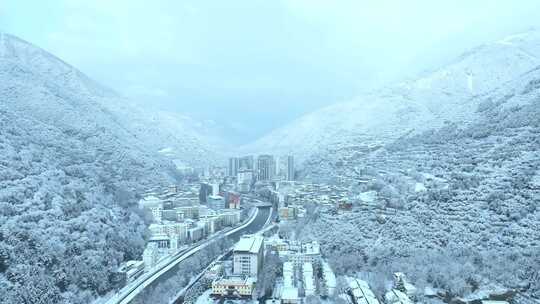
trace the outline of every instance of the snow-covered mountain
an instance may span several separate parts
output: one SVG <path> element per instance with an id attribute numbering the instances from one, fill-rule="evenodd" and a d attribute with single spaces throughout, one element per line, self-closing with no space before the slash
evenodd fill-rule
<path id="1" fill-rule="evenodd" d="M 90 136 L 103 127 L 127 144 L 155 154 L 166 147 L 173 151 L 170 156 L 189 164 L 202 164 L 215 158 L 217 148 L 206 141 L 206 136 L 199 134 L 193 120 L 177 114 L 149 110 L 138 106 L 107 88 L 95 82 L 73 67 L 45 51 L 11 35 L 0 33 L 0 90 L 2 102 L 14 110 L 46 123 Z"/>
<path id="2" fill-rule="evenodd" d="M 337 143 L 310 157 L 304 164 L 301 179 L 334 183 L 349 190 L 349 198 L 353 205 L 352 212 L 336 212 L 334 208 L 322 209 L 303 224 L 297 225 L 303 229 L 299 234 L 306 240 L 318 240 L 337 273 L 367 272 L 371 282 L 386 282 L 395 268 L 406 273 L 418 290 L 435 287 L 445 291 L 453 298 L 486 298 L 476 291 L 496 286 L 516 290 L 528 297 L 540 298 L 540 278 L 540 175 L 540 64 L 529 67 L 528 63 L 534 64 L 534 57 L 522 53 L 535 49 L 535 37 L 521 35 L 490 46 L 483 47 L 461 58 L 456 63 L 481 61 L 489 72 L 482 74 L 481 89 L 470 97 L 465 97 L 470 88 L 451 80 L 450 73 L 435 72 L 436 77 L 425 78 L 407 84 L 433 116 L 434 121 L 443 120 L 442 126 L 429 122 L 424 131 L 402 137 L 385 145 L 365 146 L 358 137 L 350 136 L 351 142 Z M 429 89 L 446 87 L 447 97 Z M 502 53 L 510 43 L 516 47 L 515 53 Z M 429 93 L 435 98 L 432 102 L 419 92 Z M 376 199 L 365 198 L 375 192 Z M 522 303 L 517 296 L 511 302 Z M 489 54 L 493 60 L 478 54 Z M 403 130 L 395 129 L 397 133 L 404 134 Z M 417 302 L 430 302 L 417 298 Z M 448 299 L 448 303 L 461 302 Z"/>
<path id="3" fill-rule="evenodd" d="M 198 122 L 190 117 L 178 113 L 155 110 L 151 110 L 140 107 L 126 99 L 113 98 L 113 100 L 107 101 L 106 109 L 115 115 L 117 121 L 128 129 L 136 138 L 142 142 L 149 151 L 158 152 L 162 155 L 185 165 L 198 166 L 216 162 L 220 159 L 221 152 L 223 145 L 219 140 L 210 133 L 205 133 L 204 123 Z"/>
<path id="4" fill-rule="evenodd" d="M 115 288 L 111 275 L 124 260 L 140 259 L 145 242 L 144 237 L 146 225 L 136 206 L 139 194 L 151 187 L 177 182 L 178 176 L 175 163 L 197 164 L 212 158 L 210 147 L 198 133 L 194 121 L 186 117 L 160 112 L 147 111 L 137 107 L 111 90 L 99 85 L 74 68 L 49 53 L 13 36 L 0 33 L 0 292 L 3 303 L 88 303 Z"/>
<path id="5" fill-rule="evenodd" d="M 241 148 L 243 152 L 258 152 L 293 153 L 303 160 L 329 146 L 346 144 L 351 141 L 363 144 L 384 143 L 408 134 L 421 132 L 427 129 L 440 127 L 447 121 L 470 121 L 475 119 L 477 106 L 485 99 L 485 95 L 489 92 L 540 64 L 540 58 L 535 54 L 540 54 L 540 32 L 530 31 L 525 33 L 511 36 L 501 40 L 475 48 L 440 69 L 426 73 L 417 79 L 411 80 L 373 92 L 361 95 L 349 102 L 336 104 L 308 114 L 248 145 Z"/>
<path id="6" fill-rule="evenodd" d="M 305 163 L 304 174 L 307 179 L 334 181 L 349 189 L 354 202 L 353 212 L 321 212 L 304 226 L 300 235 L 307 239 L 320 241 L 323 251 L 331 257 L 330 261 L 343 261 L 333 265 L 338 272 L 362 271 L 373 273 L 372 280 L 377 276 L 385 277 L 395 265 L 414 280 L 410 282 L 421 290 L 435 286 L 451 292 L 458 297 L 477 297 L 476 290 L 492 284 L 518 290 L 528 296 L 540 297 L 540 208 L 540 69 L 540 65 L 487 93 L 475 113 L 476 119 L 467 123 L 448 123 L 443 127 L 405 137 L 378 149 L 363 149 L 360 145 L 341 148 L 312 157 Z M 373 192 L 378 193 L 374 201 L 362 197 Z"/>

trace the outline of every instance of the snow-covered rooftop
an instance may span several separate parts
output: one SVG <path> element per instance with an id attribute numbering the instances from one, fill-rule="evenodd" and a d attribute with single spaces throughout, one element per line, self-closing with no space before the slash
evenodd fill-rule
<path id="1" fill-rule="evenodd" d="M 153 195 L 149 195 L 140 200 L 139 203 L 140 205 L 145 207 L 162 204 L 162 200 L 157 197 Z"/>
<path id="2" fill-rule="evenodd" d="M 355 302 L 359 304 L 380 304 L 380 303 L 375 296 L 369 287 L 368 283 L 362 280 L 354 278 L 348 278 L 350 288 L 352 293 L 355 298 Z"/>
<path id="3" fill-rule="evenodd" d="M 413 303 L 406 294 L 398 290 L 394 289 L 391 290 L 385 294 L 385 297 L 386 303 L 391 304 L 411 304 Z"/>
<path id="4" fill-rule="evenodd" d="M 239 285 L 241 284 L 250 285 L 255 283 L 255 278 L 251 277 L 235 276 L 228 276 L 230 277 L 225 277 L 220 279 L 216 281 L 216 284 L 220 284 L 227 285 L 227 284 L 232 285 Z"/>
<path id="5" fill-rule="evenodd" d="M 237 243 L 234 248 L 234 252 L 241 252 L 258 253 L 263 244 L 263 238 L 260 236 L 251 235 L 249 236 L 243 236 Z"/>
<path id="6" fill-rule="evenodd" d="M 282 293 L 282 300 L 297 300 L 298 298 L 298 289 L 294 287 L 284 287 Z"/>
<path id="7" fill-rule="evenodd" d="M 323 262 L 322 266 L 323 272 L 323 276 L 326 282 L 326 284 L 328 287 L 335 288 L 337 285 L 336 278 L 334 273 L 331 268 L 327 262 Z"/>

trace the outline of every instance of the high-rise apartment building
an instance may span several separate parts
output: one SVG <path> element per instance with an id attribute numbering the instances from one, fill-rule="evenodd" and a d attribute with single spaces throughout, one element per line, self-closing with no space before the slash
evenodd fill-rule
<path id="1" fill-rule="evenodd" d="M 295 178 L 295 172 L 294 161 L 294 157 L 291 155 L 290 154 L 287 158 L 287 174 L 286 179 L 289 181 L 293 181 Z"/>
<path id="2" fill-rule="evenodd" d="M 258 180 L 263 181 L 267 181 L 272 179 L 274 175 L 275 170 L 275 166 L 274 157 L 271 155 L 260 155 L 258 158 L 257 164 L 258 170 Z"/>
<path id="3" fill-rule="evenodd" d="M 239 158 L 239 170 L 254 170 L 254 160 L 253 156 L 246 156 Z"/>
<path id="4" fill-rule="evenodd" d="M 259 272 L 262 268 L 264 255 L 264 239 L 262 236 L 252 235 L 247 236 L 242 236 L 239 241 L 235 246 L 233 250 L 233 273 L 239 275 L 244 275 L 257 277 Z"/>
<path id="5" fill-rule="evenodd" d="M 230 157 L 229 159 L 227 175 L 230 177 L 236 177 L 238 173 L 239 165 L 239 158 L 235 157 Z"/>

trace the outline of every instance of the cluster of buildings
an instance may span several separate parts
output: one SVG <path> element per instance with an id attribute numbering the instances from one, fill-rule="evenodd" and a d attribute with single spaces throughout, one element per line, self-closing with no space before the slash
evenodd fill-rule
<path id="1" fill-rule="evenodd" d="M 277 252 L 282 262 L 282 278 L 276 282 L 271 302 L 277 302 L 289 304 L 303 303 L 305 298 L 310 296 L 323 297 L 333 296 L 336 292 L 336 278 L 334 273 L 329 265 L 322 257 L 319 244 L 315 241 L 302 243 L 278 238 L 273 238 L 268 241 L 268 246 Z"/>
<path id="2" fill-rule="evenodd" d="M 285 194 L 280 194 L 278 198 L 278 212 L 280 220 L 294 220 L 305 215 L 305 210 L 304 206 L 310 203 L 316 202 L 318 206 L 331 210 L 352 210 L 352 198 L 349 197 L 349 189 L 335 185 L 328 185 L 305 183 L 295 183 L 294 187 L 290 188 Z"/>
<path id="3" fill-rule="evenodd" d="M 163 257 L 178 251 L 188 244 L 199 241 L 227 227 L 235 226 L 241 221 L 242 213 L 240 209 L 240 197 L 232 199 L 233 195 L 229 197 L 236 202 L 228 204 L 226 199 L 219 193 L 218 184 L 201 184 L 185 185 L 184 188 L 176 187 L 170 187 L 159 192 L 155 191 L 148 193 L 139 203 L 139 207 L 152 218 L 152 223 L 148 228 L 150 235 L 147 245 L 143 253 L 144 266 L 148 269 L 152 267 Z M 211 190 L 208 194 L 201 195 L 202 189 L 209 186 Z"/>
<path id="4" fill-rule="evenodd" d="M 342 297 L 348 304 L 380 304 L 381 302 L 375 295 L 366 281 L 356 278 L 350 277 L 346 277 L 347 286 L 341 291 L 343 292 Z M 384 294 L 384 304 L 411 304 L 415 303 L 414 299 L 417 291 L 415 287 L 408 283 L 403 273 L 398 272 L 394 274 L 394 281 L 392 287 Z"/>
<path id="5" fill-rule="evenodd" d="M 292 155 L 282 157 L 265 154 L 264 155 L 260 155 L 255 158 L 254 156 L 234 157 L 228 158 L 227 177 L 232 179 L 235 181 L 238 191 L 243 192 L 249 192 L 255 182 L 289 181 L 294 181 L 296 172 L 295 173 L 294 158 Z"/>
<path id="6" fill-rule="evenodd" d="M 213 266 L 206 275 L 213 278 L 211 286 L 211 295 L 216 298 L 252 298 L 256 296 L 256 286 L 264 283 L 260 280 L 268 279 L 260 275 L 265 261 L 265 253 L 273 252 L 279 256 L 280 264 L 275 267 L 281 267 L 282 276 L 275 278 L 275 282 L 263 282 L 274 286 L 272 298 L 267 301 L 274 303 L 287 303 L 291 304 L 302 303 L 305 298 L 311 296 L 321 296 L 325 297 L 332 296 L 336 293 L 336 277 L 328 263 L 322 259 L 319 243 L 315 242 L 297 242 L 281 239 L 274 236 L 269 238 L 258 235 L 250 235 L 242 237 L 234 247 L 231 260 L 222 262 Z"/>
<path id="7" fill-rule="evenodd" d="M 206 205 L 210 208 L 217 211 L 225 209 L 239 209 L 241 201 L 241 194 L 235 191 L 227 184 L 223 180 L 217 179 L 211 179 L 213 180 L 205 181 L 200 183 L 200 188 L 198 196 L 201 203 Z"/>
<path id="8" fill-rule="evenodd" d="M 274 286 L 271 302 L 276 303 L 302 303 L 305 298 L 311 296 L 333 296 L 336 292 L 336 278 L 330 266 L 322 258 L 319 244 L 315 242 L 308 242 L 304 243 L 285 240 L 276 237 L 266 238 L 259 235 L 250 235 L 242 237 L 233 250 L 231 260 L 222 262 L 213 266 L 206 275 L 213 278 L 211 295 L 216 298 L 245 298 L 254 298 L 256 294 L 256 288 L 258 284 L 270 284 Z M 280 264 L 275 267 L 282 267 L 281 271 L 283 275 L 272 282 L 262 282 L 266 277 L 260 275 L 265 261 L 265 254 L 269 252 L 274 252 L 279 256 Z"/>
<path id="9" fill-rule="evenodd" d="M 231 297 L 235 298 L 252 297 L 264 263 L 264 237 L 257 235 L 248 235 L 242 237 L 234 247 L 232 261 L 227 268 L 225 264 L 219 264 L 214 267 L 220 267 L 223 269 L 213 271 L 222 275 L 212 282 L 212 295 L 218 297 Z"/>
<path id="10" fill-rule="evenodd" d="M 307 242 L 294 241 L 273 236 L 265 238 L 259 235 L 248 235 L 242 237 L 234 247 L 231 258 L 227 260 L 216 263 L 205 273 L 205 277 L 211 279 L 211 296 L 215 299 L 255 299 L 258 284 L 263 284 L 262 280 L 266 279 L 262 272 L 266 259 L 265 254 L 272 252 L 279 256 L 280 264 L 275 267 L 281 267 L 281 276 L 275 277 L 273 282 L 263 282 L 273 284 L 272 295 L 264 298 L 267 304 L 297 304 L 308 303 L 307 298 L 312 297 L 325 299 L 339 297 L 345 302 L 351 304 L 410 304 L 415 303 L 417 292 L 416 288 L 408 282 L 404 274 L 399 272 L 394 274 L 394 282 L 381 299 L 375 295 L 367 281 L 354 277 L 344 277 L 343 283 L 338 287 L 336 276 L 328 262 L 322 256 L 319 244 L 315 241 Z"/>

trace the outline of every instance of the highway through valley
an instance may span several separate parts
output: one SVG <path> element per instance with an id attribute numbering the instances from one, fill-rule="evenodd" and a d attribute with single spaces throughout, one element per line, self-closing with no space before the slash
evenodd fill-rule
<path id="1" fill-rule="evenodd" d="M 274 213 L 272 206 L 262 204 L 256 207 L 255 211 L 247 222 L 231 230 L 223 232 L 219 232 L 207 239 L 201 242 L 196 244 L 192 247 L 178 252 L 162 261 L 150 271 L 145 273 L 134 281 L 129 284 L 122 289 L 114 296 L 107 301 L 107 304 L 125 304 L 129 303 L 146 288 L 154 286 L 166 280 L 175 274 L 179 264 L 184 260 L 207 246 L 213 241 L 218 239 L 227 238 L 234 242 L 238 241 L 242 235 L 255 233 L 261 230 L 270 224 L 272 216 Z"/>

